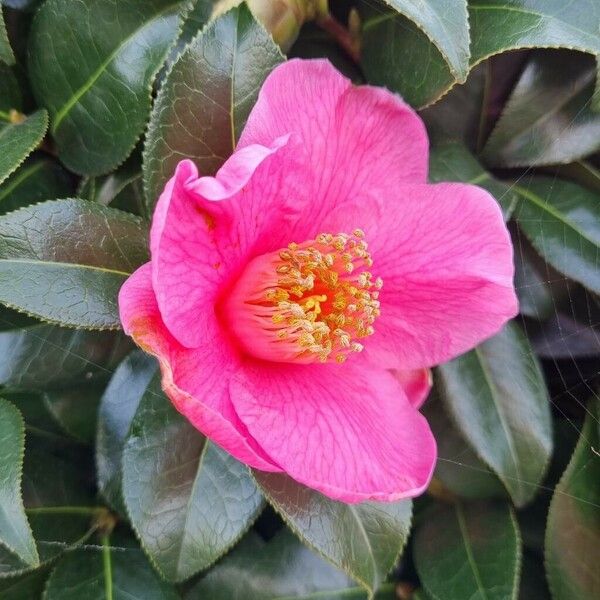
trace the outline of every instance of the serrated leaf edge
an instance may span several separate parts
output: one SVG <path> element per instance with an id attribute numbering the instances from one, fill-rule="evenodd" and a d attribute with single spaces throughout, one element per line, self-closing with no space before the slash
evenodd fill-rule
<path id="1" fill-rule="evenodd" d="M 9 124 L 8 127 L 19 127 L 38 114 L 42 114 L 44 116 L 43 120 L 44 124 L 42 131 L 34 140 L 22 156 L 12 167 L 9 167 L 9 169 L 4 175 L 0 175 L 0 185 L 21 166 L 25 160 L 37 146 L 38 146 L 45 136 L 48 129 L 49 119 L 48 113 L 43 107 L 30 114 L 25 121 L 19 124 Z"/>
<path id="2" fill-rule="evenodd" d="M 368 600 L 373 600 L 378 588 L 375 588 L 354 573 L 345 565 L 336 563 L 301 533 L 299 528 L 295 525 L 273 500 L 270 495 L 258 481 L 250 468 L 250 473 L 269 504 L 282 519 L 289 528 L 299 539 L 302 543 L 325 560 L 330 564 L 343 572 L 360 585 L 368 593 Z M 410 513 L 407 530 L 407 534 L 384 578 L 388 576 L 392 571 L 405 550 L 410 534 L 412 527 L 414 514 L 412 501 L 409 498 L 400 502 L 411 502 Z M 356 511 L 352 511 L 354 515 Z"/>
<path id="3" fill-rule="evenodd" d="M 2 404 L 5 406 L 17 416 L 20 425 L 19 438 L 20 436 L 19 452 L 19 456 L 16 481 L 19 491 L 19 509 L 25 517 L 25 521 L 30 538 L 33 543 L 35 562 L 31 564 L 26 560 L 9 544 L 3 540 L 0 543 L 27 565 L 27 568 L 34 569 L 40 567 L 40 561 L 36 543 L 26 512 L 23 498 L 22 485 L 23 468 L 25 452 L 25 421 L 19 409 L 10 402 L 4 398 L 0 396 L 0 407 Z"/>

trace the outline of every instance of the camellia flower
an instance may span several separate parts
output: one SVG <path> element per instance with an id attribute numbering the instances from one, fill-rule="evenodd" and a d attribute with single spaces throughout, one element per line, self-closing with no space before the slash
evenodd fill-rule
<path id="1" fill-rule="evenodd" d="M 455 183 L 427 185 L 428 142 L 422 120 L 398 97 L 379 87 L 354 86 L 326 61 L 291 60 L 276 68 L 265 81 L 235 152 L 214 177 L 199 177 L 193 162 L 182 160 L 157 203 L 151 230 L 151 261 L 136 271 L 122 287 L 119 300 L 123 329 L 160 361 L 163 388 L 177 409 L 202 433 L 243 462 L 259 470 L 280 471 L 330 497 L 347 502 L 370 500 L 391 501 L 420 494 L 428 485 L 436 459 L 436 445 L 425 418 L 417 410 L 430 389 L 429 367 L 464 352 L 494 333 L 516 313 L 511 243 L 496 201 L 480 187 Z"/>

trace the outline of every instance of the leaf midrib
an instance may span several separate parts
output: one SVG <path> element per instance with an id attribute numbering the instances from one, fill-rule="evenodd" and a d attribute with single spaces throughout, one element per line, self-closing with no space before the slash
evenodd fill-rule
<path id="1" fill-rule="evenodd" d="M 53 135 L 70 111 L 91 88 L 94 84 L 103 74 L 121 51 L 124 48 L 145 28 L 181 3 L 179 0 L 160 10 L 150 19 L 137 28 L 124 39 L 109 55 L 99 66 L 79 89 L 72 94 L 67 102 L 56 112 L 51 129 Z"/>
<path id="2" fill-rule="evenodd" d="M 477 585 L 483 597 L 483 600 L 487 600 L 488 596 L 484 587 L 473 552 L 468 534 L 468 531 L 461 506 L 457 503 L 455 506 L 455 511 L 457 516 L 457 520 L 463 541 L 468 561 L 470 565 Z"/>
<path id="3" fill-rule="evenodd" d="M 546 211 L 554 217 L 590 243 L 594 246 L 598 247 L 599 245 L 596 241 L 592 239 L 582 230 L 577 227 L 573 222 L 568 219 L 548 202 L 544 202 L 544 200 L 535 193 L 518 185 L 517 185 L 513 187 L 521 196 L 530 201 L 541 209 Z"/>
<path id="4" fill-rule="evenodd" d="M 371 558 L 373 569 L 373 574 L 375 581 L 369 585 L 369 590 L 374 591 L 378 584 L 379 583 L 376 563 L 373 548 L 367 533 L 356 509 L 353 505 L 348 505 L 348 509 L 354 517 L 364 538 Z"/>
<path id="5" fill-rule="evenodd" d="M 497 400 L 498 395 L 498 389 L 487 367 L 486 360 L 482 353 L 480 348 L 476 347 L 474 350 L 480 364 L 485 380 L 489 387 L 491 396 L 507 440 L 518 483 L 522 480 L 519 462 L 513 439 L 500 404 Z M 500 475 L 501 479 L 504 476 Z"/>
<path id="6" fill-rule="evenodd" d="M 187 526 L 189 517 L 191 510 L 191 503 L 195 492 L 196 486 L 201 476 L 202 469 L 210 441 L 205 438 L 199 457 L 196 472 L 189 496 L 186 503 L 184 523 L 181 529 L 182 533 L 177 553 L 176 572 L 178 576 L 181 575 L 183 549 L 187 531 Z"/>
<path id="7" fill-rule="evenodd" d="M 76 263 L 68 263 L 64 262 L 43 260 L 23 259 L 12 259 L 0 258 L 0 264 L 5 263 L 30 264 L 38 266 L 41 265 L 49 265 L 68 268 L 76 268 L 93 271 L 103 272 L 117 275 L 127 277 L 131 274 L 131 272 L 121 271 L 113 269 L 91 265 L 87 265 Z"/>

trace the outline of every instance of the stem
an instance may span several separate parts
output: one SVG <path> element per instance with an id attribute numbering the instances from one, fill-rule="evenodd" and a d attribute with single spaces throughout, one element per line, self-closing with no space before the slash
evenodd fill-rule
<path id="1" fill-rule="evenodd" d="M 342 48 L 355 63 L 359 63 L 360 59 L 360 39 L 348 29 L 339 23 L 331 14 L 317 16 L 316 24 L 332 36 Z"/>
<path id="2" fill-rule="evenodd" d="M 9 114 L 5 112 L 0 110 L 0 119 L 4 120 L 10 123 L 11 121 L 10 115 Z"/>

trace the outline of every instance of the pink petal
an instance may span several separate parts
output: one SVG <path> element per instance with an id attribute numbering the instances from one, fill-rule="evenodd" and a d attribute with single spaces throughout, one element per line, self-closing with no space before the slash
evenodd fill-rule
<path id="1" fill-rule="evenodd" d="M 400 369 L 419 369 L 444 362 L 468 350 L 500 330 L 504 323 L 517 314 L 518 306 L 513 284 L 513 262 L 512 245 L 497 202 L 484 190 L 472 185 L 447 183 L 434 185 L 403 184 L 385 196 L 376 192 L 352 210 L 339 211 L 325 220 L 328 230 L 350 231 L 357 226 L 365 231 L 373 261 L 372 273 L 383 278 L 383 288 L 380 295 L 381 315 L 374 324 L 375 334 L 365 341 L 365 349 L 375 364 Z"/>
<path id="2" fill-rule="evenodd" d="M 239 148 L 256 143 L 267 145 L 280 136 L 290 133 L 298 139 L 299 162 L 304 165 L 303 182 L 310 191 L 308 195 L 309 204 L 303 207 L 303 219 L 310 224 L 318 223 L 320 217 L 334 207 L 349 201 L 358 202 L 366 190 L 375 187 L 386 190 L 404 182 L 426 182 L 428 155 L 428 142 L 425 127 L 414 111 L 397 96 L 383 89 L 366 86 L 355 87 L 326 60 L 296 60 L 286 61 L 271 73 L 263 85 L 258 100 L 249 117 L 239 143 Z"/>
<path id="3" fill-rule="evenodd" d="M 270 456 L 294 479 L 337 500 L 356 502 L 367 500 L 393 501 L 418 495 L 428 486 L 437 457 L 435 441 L 423 416 L 410 405 L 400 386 L 391 374 L 383 370 L 351 369 L 349 362 L 344 365 L 277 365 L 266 363 L 247 365 L 231 382 L 231 397 L 237 412 L 251 434 Z"/>
<path id="4" fill-rule="evenodd" d="M 417 369 L 415 370 L 394 370 L 393 374 L 402 387 L 410 403 L 416 408 L 420 408 L 428 396 L 433 383 L 431 371 L 428 369 Z"/>
<path id="5" fill-rule="evenodd" d="M 233 196 L 242 196 L 241 191 L 247 186 L 261 164 L 287 142 L 287 137 L 280 137 L 269 147 L 254 145 L 235 153 L 223 166 L 215 177 L 203 177 L 198 180 L 196 166 L 188 159 L 180 162 L 173 177 L 167 184 L 157 203 L 151 229 L 151 241 L 153 285 L 162 317 L 171 334 L 184 346 L 192 348 L 202 343 L 206 319 L 214 315 L 214 306 L 224 280 L 236 268 L 235 259 L 240 257 L 240 248 L 234 252 L 225 253 L 216 245 L 219 238 L 227 238 L 232 223 L 228 218 L 215 221 L 215 215 L 224 211 L 218 209 L 216 200 L 224 202 Z"/>
<path id="6" fill-rule="evenodd" d="M 269 147 L 258 144 L 252 144 L 237 151 L 227 160 L 214 177 L 206 176 L 188 182 L 186 189 L 194 192 L 206 200 L 219 201 L 228 199 L 238 193 L 247 185 L 255 171 L 264 160 L 286 145 L 290 136 L 284 135 L 274 140 Z"/>
<path id="7" fill-rule="evenodd" d="M 239 460 L 260 470 L 275 471 L 280 470 L 265 454 L 251 437 L 235 413 L 229 397 L 228 382 L 237 365 L 237 359 L 232 353 L 226 340 L 222 339 L 216 326 L 204 331 L 204 343 L 198 348 L 191 350 L 184 348 L 170 335 L 161 319 L 151 281 L 151 264 L 147 263 L 138 269 L 123 285 L 119 294 L 120 317 L 125 331 L 147 352 L 157 357 L 161 368 L 163 389 L 176 408 L 200 431 Z"/>

